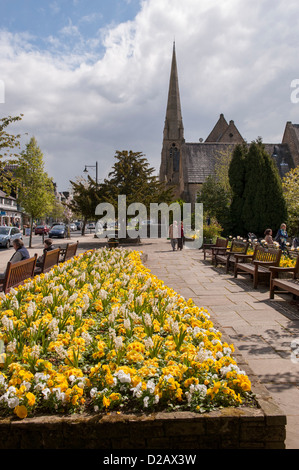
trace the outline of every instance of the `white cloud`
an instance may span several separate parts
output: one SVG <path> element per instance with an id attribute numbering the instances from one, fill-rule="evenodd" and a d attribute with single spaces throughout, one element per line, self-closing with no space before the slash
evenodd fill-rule
<path id="1" fill-rule="evenodd" d="M 0 105 L 0 111 L 3 115 L 24 113 L 21 130 L 35 136 L 45 155 L 47 169 L 57 182 L 61 190 L 68 186 L 68 180 L 80 175 L 85 165 L 99 160 L 102 176 L 106 176 L 114 162 L 115 150 L 130 149 L 144 152 L 155 167 L 159 169 L 163 129 L 166 107 L 173 39 L 176 44 L 183 117 L 187 142 L 207 137 L 222 111 L 228 120 L 233 119 L 243 136 L 250 141 L 260 135 L 267 141 L 281 141 L 286 121 L 298 122 L 298 108 L 290 102 L 291 81 L 299 76 L 296 63 L 297 57 L 299 5 L 293 0 L 288 2 L 263 0 L 248 2 L 237 0 L 148 0 L 142 2 L 142 7 L 135 20 L 101 29 L 96 37 L 85 39 L 80 32 L 80 24 L 68 23 L 59 36 L 47 38 L 49 46 L 48 52 L 38 50 L 32 46 L 33 41 L 29 34 L 13 34 L 3 30 L 0 35 L 0 78 L 5 83 L 6 103 Z"/>

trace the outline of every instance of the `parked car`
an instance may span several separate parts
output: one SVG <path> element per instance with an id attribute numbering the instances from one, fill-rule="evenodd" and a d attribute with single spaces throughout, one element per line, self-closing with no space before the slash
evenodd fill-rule
<path id="1" fill-rule="evenodd" d="M 67 235 L 67 228 L 65 225 L 59 224 L 60 225 L 55 225 L 50 229 L 49 233 L 49 237 L 52 238 L 56 238 L 54 237 L 61 238 L 65 238 Z"/>
<path id="2" fill-rule="evenodd" d="M 77 227 L 75 223 L 70 223 L 70 230 L 72 231 L 76 231 L 77 229 Z"/>
<path id="3" fill-rule="evenodd" d="M 52 229 L 54 226 L 61 225 L 66 225 L 62 222 L 54 222 L 51 226 Z"/>
<path id="4" fill-rule="evenodd" d="M 91 224 L 90 222 L 87 226 L 87 230 L 88 229 L 90 230 L 95 229 L 95 224 L 93 221 Z"/>
<path id="5" fill-rule="evenodd" d="M 47 225 L 39 225 L 35 227 L 34 231 L 35 235 L 37 235 L 48 234 L 50 230 L 50 227 Z"/>
<path id="6" fill-rule="evenodd" d="M 82 226 L 82 222 L 75 222 L 75 223 L 77 230 L 81 230 Z"/>
<path id="7" fill-rule="evenodd" d="M 0 226 L 0 246 L 3 247 L 9 248 L 11 246 L 14 239 L 23 239 L 22 234 L 19 228 L 16 227 Z"/>

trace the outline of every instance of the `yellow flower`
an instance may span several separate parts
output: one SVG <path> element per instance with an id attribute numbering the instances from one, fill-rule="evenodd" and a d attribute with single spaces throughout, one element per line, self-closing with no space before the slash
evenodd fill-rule
<path id="1" fill-rule="evenodd" d="M 109 399 L 104 396 L 103 397 L 103 404 L 105 408 L 108 408 L 109 407 L 111 402 L 110 401 Z"/>
<path id="2" fill-rule="evenodd" d="M 17 416 L 21 419 L 22 419 L 26 418 L 28 414 L 27 409 L 24 405 L 19 405 L 15 407 L 14 411 Z"/>
<path id="3" fill-rule="evenodd" d="M 36 400 L 35 395 L 30 392 L 29 391 L 26 395 L 26 397 L 28 401 L 28 404 L 31 408 L 34 405 Z"/>

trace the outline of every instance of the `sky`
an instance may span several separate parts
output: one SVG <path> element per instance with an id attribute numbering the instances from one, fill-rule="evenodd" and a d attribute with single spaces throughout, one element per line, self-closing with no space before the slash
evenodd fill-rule
<path id="1" fill-rule="evenodd" d="M 70 181 L 82 176 L 85 165 L 89 165 L 90 176 L 95 177 L 94 165 L 98 161 L 100 182 L 111 171 L 116 151 L 129 150 L 143 153 L 158 175 L 160 163 L 173 45 L 175 40 L 185 138 L 187 142 L 196 142 L 207 137 L 222 113 L 228 121 L 233 120 L 243 137 L 249 142 L 259 137 L 266 143 L 281 143 L 287 121 L 299 123 L 299 25 L 299 2 L 293 0 L 176 0 L 0 0 L 0 117 L 23 115 L 22 121 L 11 125 L 8 130 L 12 133 L 22 133 L 22 149 L 33 135 L 44 155 L 46 170 L 56 183 L 59 191 L 70 190 Z"/>

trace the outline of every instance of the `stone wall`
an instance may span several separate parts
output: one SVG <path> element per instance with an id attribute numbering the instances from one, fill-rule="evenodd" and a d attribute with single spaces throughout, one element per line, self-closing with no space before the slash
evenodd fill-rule
<path id="1" fill-rule="evenodd" d="M 221 410 L 200 415 L 189 412 L 163 413 L 153 413 L 149 415 L 119 414 L 115 412 L 105 415 L 76 415 L 64 417 L 54 416 L 46 416 L 34 418 L 28 418 L 21 421 L 14 418 L 0 419 L 0 449 L 146 449 L 150 450 L 155 449 L 167 450 L 172 449 L 284 449 L 286 418 L 265 389 L 261 384 L 255 383 L 254 390 L 258 403 L 257 407 L 226 408 Z"/>

